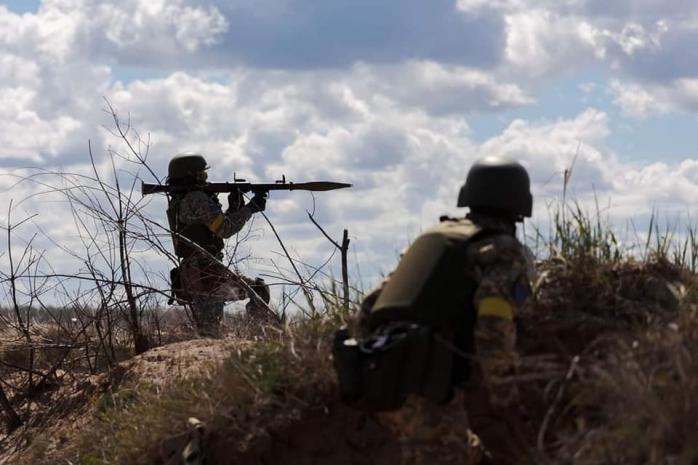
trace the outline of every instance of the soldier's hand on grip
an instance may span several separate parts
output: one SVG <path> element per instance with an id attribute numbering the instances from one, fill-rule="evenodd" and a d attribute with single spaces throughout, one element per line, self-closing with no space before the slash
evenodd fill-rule
<path id="1" fill-rule="evenodd" d="M 247 205 L 253 213 L 264 211 L 266 206 L 266 197 L 267 193 L 265 192 L 263 193 L 255 193 L 255 194 Z"/>
<path id="2" fill-rule="evenodd" d="M 228 202 L 229 210 L 236 211 L 244 206 L 244 199 L 243 195 L 241 191 L 236 189 L 237 190 L 231 191 L 228 195 Z"/>

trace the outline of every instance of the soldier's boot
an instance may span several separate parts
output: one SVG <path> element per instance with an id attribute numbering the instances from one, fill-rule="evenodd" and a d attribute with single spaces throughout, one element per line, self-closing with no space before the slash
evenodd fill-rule
<path id="1" fill-rule="evenodd" d="M 197 318 L 195 320 L 197 327 L 197 331 L 200 336 L 205 337 L 217 338 L 221 337 L 221 323 L 224 311 L 224 302 L 217 302 L 213 303 L 209 302 L 200 306 Z"/>
<path id="2" fill-rule="evenodd" d="M 270 322 L 274 319 L 272 319 L 268 309 L 254 298 L 250 298 L 249 302 L 246 305 L 246 311 L 248 316 L 255 321 L 266 322 Z M 267 305 L 270 301 L 270 288 L 264 281 L 262 278 L 255 278 L 254 282 L 249 285 L 252 289 L 262 300 Z"/>

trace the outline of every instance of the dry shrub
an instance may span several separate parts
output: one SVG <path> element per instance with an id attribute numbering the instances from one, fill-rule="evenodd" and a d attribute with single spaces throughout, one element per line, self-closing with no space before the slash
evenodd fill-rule
<path id="1" fill-rule="evenodd" d="M 582 247 L 569 248 L 566 256 L 557 255 L 540 264 L 535 299 L 520 315 L 520 347 L 526 359 L 544 356 L 559 373 L 547 380 L 531 383 L 523 389 L 525 407 L 538 434 L 529 447 L 542 463 L 579 464 L 698 464 L 698 404 L 695 400 L 698 393 L 698 289 L 695 274 L 669 261 L 665 255 L 653 253 L 645 260 L 591 253 Z"/>
<path id="2" fill-rule="evenodd" d="M 677 322 L 652 327 L 630 333 L 607 345 L 604 353 L 591 358 L 581 365 L 577 383 L 569 406 L 571 414 L 564 432 L 559 433 L 560 447 L 556 455 L 559 463 L 592 464 L 693 464 L 698 462 L 698 356 L 698 307 L 687 306 Z"/>
<path id="3" fill-rule="evenodd" d="M 20 371 L 26 371 L 32 365 L 30 355 L 30 351 L 20 344 L 7 344 L 0 347 L 0 365 L 6 372 L 13 373 Z"/>
<path id="4" fill-rule="evenodd" d="M 521 345 L 524 352 L 562 354 L 567 359 L 584 351 L 589 344 L 602 336 L 673 321 L 677 317 L 680 302 L 692 299 L 694 276 L 670 263 L 665 258 L 655 257 L 645 263 L 630 258 L 622 260 L 585 260 L 584 265 L 577 261 L 556 257 L 538 264 L 539 277 L 535 287 L 534 300 L 522 310 L 519 320 Z"/>
<path id="5" fill-rule="evenodd" d="M 68 446 L 59 453 L 41 451 L 26 457 L 24 463 L 42 464 L 57 463 L 98 464 L 116 463 L 141 464 L 159 463 L 158 448 L 162 440 L 183 430 L 189 417 L 195 417 L 207 423 L 210 429 L 226 436 L 233 447 L 229 454 L 241 453 L 253 446 L 256 438 L 265 436 L 265 431 L 298 418 L 300 411 L 330 397 L 332 390 L 332 376 L 327 344 L 331 327 L 318 319 L 292 323 L 284 330 L 255 327 L 256 335 L 250 335 L 220 364 L 213 364 L 198 377 L 173 379 L 164 385 L 123 381 L 120 385 L 114 385 L 97 400 L 95 417 L 71 437 Z"/>

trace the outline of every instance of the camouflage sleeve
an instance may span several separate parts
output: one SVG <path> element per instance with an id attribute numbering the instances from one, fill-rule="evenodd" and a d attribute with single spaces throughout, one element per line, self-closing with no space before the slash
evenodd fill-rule
<path id="1" fill-rule="evenodd" d="M 249 207 L 245 206 L 237 210 L 227 210 L 224 216 L 225 216 L 223 223 L 218 231 L 212 231 L 222 238 L 227 238 L 239 232 L 243 228 L 245 224 L 252 216 L 252 212 Z"/>
<path id="2" fill-rule="evenodd" d="M 515 375 L 519 361 L 516 349 L 516 330 L 514 318 L 530 293 L 529 275 L 532 262 L 523 247 L 514 236 L 498 235 L 472 244 L 471 249 L 474 255 L 475 271 L 478 286 L 473 297 L 473 303 L 478 315 L 474 337 L 483 387 L 488 391 L 490 403 L 495 406 L 503 406 L 510 405 L 517 395 L 516 385 L 503 379 Z"/>
<path id="3" fill-rule="evenodd" d="M 230 210 L 223 212 L 220 205 L 203 192 L 197 191 L 189 194 L 183 199 L 180 208 L 180 218 L 185 224 L 200 223 L 206 225 L 211 232 L 222 238 L 228 238 L 241 230 L 246 222 L 251 218 L 252 214 L 251 210 L 246 206 L 234 211 Z"/>

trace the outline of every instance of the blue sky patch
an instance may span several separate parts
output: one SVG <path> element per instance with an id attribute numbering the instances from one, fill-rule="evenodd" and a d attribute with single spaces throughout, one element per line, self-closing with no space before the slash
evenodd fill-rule
<path id="1" fill-rule="evenodd" d="M 0 1 L 0 5 L 4 5 L 6 7 L 11 11 L 17 13 L 32 13 L 38 11 L 39 6 L 42 2 L 39 0 L 5 0 L 1 2 Z"/>

